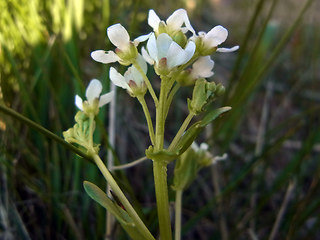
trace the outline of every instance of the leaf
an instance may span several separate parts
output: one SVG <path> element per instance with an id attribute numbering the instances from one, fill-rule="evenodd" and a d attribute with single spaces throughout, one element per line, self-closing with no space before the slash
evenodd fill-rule
<path id="1" fill-rule="evenodd" d="M 155 152 L 153 147 L 151 145 L 145 152 L 147 157 L 150 159 L 158 161 L 165 161 L 169 163 L 170 162 L 177 158 L 179 156 L 178 152 L 165 150 L 162 150 Z"/>
<path id="2" fill-rule="evenodd" d="M 197 137 L 201 132 L 201 131 L 205 128 L 200 126 L 201 121 L 197 121 L 199 122 L 194 123 L 185 133 L 180 139 L 177 144 L 177 146 L 175 149 L 179 152 L 179 156 L 180 155 L 186 151 Z"/>
<path id="3" fill-rule="evenodd" d="M 113 202 L 99 187 L 92 183 L 87 181 L 84 181 L 83 185 L 87 194 L 94 200 L 109 211 L 119 222 L 124 229 L 132 239 L 137 240 L 141 240 L 146 239 L 139 231 L 136 227 L 133 221 L 126 211 L 120 207 L 117 203 Z"/>
<path id="4" fill-rule="evenodd" d="M 185 152 L 197 137 L 203 130 L 207 125 L 218 117 L 222 114 L 230 110 L 232 108 L 230 107 L 221 107 L 223 108 L 216 109 L 207 114 L 202 120 L 195 123 L 191 126 L 179 140 L 175 149 L 179 154 L 180 155 Z"/>
<path id="5" fill-rule="evenodd" d="M 205 116 L 201 121 L 200 125 L 201 127 L 205 127 L 207 125 L 211 122 L 213 121 L 222 114 L 232 109 L 230 108 L 232 107 L 227 106 L 225 107 L 219 108 L 212 111 Z"/>

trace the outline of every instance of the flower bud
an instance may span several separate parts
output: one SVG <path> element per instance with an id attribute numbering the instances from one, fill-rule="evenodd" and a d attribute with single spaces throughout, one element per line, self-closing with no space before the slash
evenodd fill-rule
<path id="1" fill-rule="evenodd" d="M 225 87 L 220 83 L 216 86 L 216 90 L 215 93 L 218 97 L 219 96 L 223 95 L 225 91 Z"/>
<path id="2" fill-rule="evenodd" d="M 187 69 L 185 70 L 180 72 L 178 76 L 176 77 L 176 81 L 182 86 L 191 86 L 195 84 L 196 79 L 192 78 L 191 75 L 191 69 Z"/>
<path id="3" fill-rule="evenodd" d="M 187 42 L 187 38 L 185 34 L 181 31 L 179 31 L 176 33 L 172 36 L 171 36 L 173 40 L 174 41 L 179 44 L 182 48 L 184 48 Z"/>
<path id="4" fill-rule="evenodd" d="M 189 111 L 194 113 L 197 114 L 201 113 L 203 110 L 204 105 L 207 103 L 208 95 L 207 97 L 207 92 L 208 92 L 206 88 L 207 82 L 205 79 L 198 79 L 195 84 L 193 91 L 192 100 L 188 99 L 188 105 Z"/>

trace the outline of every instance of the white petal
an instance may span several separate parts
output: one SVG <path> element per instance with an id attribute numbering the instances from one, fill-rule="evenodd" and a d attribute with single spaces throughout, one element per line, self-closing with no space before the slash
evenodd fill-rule
<path id="1" fill-rule="evenodd" d="M 196 142 L 194 142 L 191 144 L 191 148 L 196 152 L 200 151 L 199 150 L 199 147 Z"/>
<path id="2" fill-rule="evenodd" d="M 190 31 L 195 35 L 195 32 L 191 24 L 187 14 L 186 10 L 182 9 L 178 9 L 168 18 L 166 22 L 168 26 L 171 30 L 176 30 L 174 31 L 181 30 L 185 33 L 189 30 Z M 181 28 L 183 24 L 184 23 L 186 27 L 185 28 Z"/>
<path id="3" fill-rule="evenodd" d="M 169 49 L 168 48 L 167 57 L 167 64 L 168 68 L 172 68 L 176 66 L 180 65 L 185 62 L 186 53 L 185 52 L 181 47 L 181 46 L 176 43 L 177 42 L 172 42 Z"/>
<path id="4" fill-rule="evenodd" d="M 106 64 L 116 62 L 120 59 L 119 58 L 113 51 L 109 51 L 107 52 L 103 50 L 97 50 L 92 52 L 91 51 L 91 56 L 95 61 L 100 62 Z"/>
<path id="5" fill-rule="evenodd" d="M 195 49 L 196 47 L 194 42 L 190 41 L 189 41 L 185 49 L 182 49 L 176 42 L 172 42 L 172 43 L 169 50 L 168 51 L 167 64 L 169 68 L 173 68 L 173 67 L 181 65 L 187 63 L 192 57 L 195 51 Z"/>
<path id="6" fill-rule="evenodd" d="M 219 48 L 215 51 L 219 52 L 223 52 L 224 53 L 237 51 L 239 48 L 239 46 L 235 46 L 231 48 Z"/>
<path id="7" fill-rule="evenodd" d="M 196 46 L 194 42 L 193 41 L 189 41 L 186 47 L 185 48 L 186 55 L 185 60 L 186 61 L 183 63 L 187 63 L 192 57 L 193 56 L 196 49 Z"/>
<path id="8" fill-rule="evenodd" d="M 212 60 L 211 60 L 210 56 L 206 56 L 204 57 L 200 57 L 192 66 L 192 70 L 191 74 L 193 78 L 207 78 L 212 76 L 213 74 L 213 72 L 211 71 L 214 65 L 214 61 Z"/>
<path id="9" fill-rule="evenodd" d="M 139 54 L 138 54 L 137 58 L 137 62 L 142 69 L 144 73 L 147 73 L 147 64 L 143 57 Z"/>
<path id="10" fill-rule="evenodd" d="M 206 34 L 204 38 L 204 42 L 210 46 L 208 47 L 215 47 L 219 45 L 225 41 L 227 39 L 228 33 L 227 29 L 219 25 L 220 26 L 217 26 L 212 29 Z"/>
<path id="11" fill-rule="evenodd" d="M 151 26 L 155 32 L 159 32 L 158 31 L 159 24 L 161 20 L 160 19 L 153 9 L 151 9 L 150 11 L 149 9 L 148 22 L 149 26 Z"/>
<path id="12" fill-rule="evenodd" d="M 113 91 L 100 96 L 99 105 L 99 107 L 101 107 L 106 104 L 112 101 L 114 97 L 114 92 Z"/>
<path id="13" fill-rule="evenodd" d="M 140 42 L 144 42 L 144 41 L 148 40 L 151 35 L 151 33 L 144 35 L 138 37 L 133 40 L 134 45 L 137 46 L 138 46 Z"/>
<path id="14" fill-rule="evenodd" d="M 77 94 L 75 97 L 75 104 L 82 112 L 83 110 L 83 100 L 81 98 L 81 96 L 80 98 Z"/>
<path id="15" fill-rule="evenodd" d="M 94 80 L 91 80 L 88 86 L 86 92 L 86 96 L 89 104 L 90 106 L 97 97 L 98 99 L 102 90 L 102 85 L 100 81 L 96 79 L 92 79 Z"/>
<path id="16" fill-rule="evenodd" d="M 126 80 L 120 73 L 119 74 L 115 68 L 111 67 L 109 73 L 110 80 L 117 86 L 123 88 L 123 89 L 127 89 L 129 90 L 130 88 L 126 81 Z"/>
<path id="17" fill-rule="evenodd" d="M 130 81 L 136 82 L 134 83 L 138 86 L 142 86 L 141 85 L 144 81 L 139 71 L 133 66 L 131 66 L 131 68 L 130 66 L 126 72 L 125 72 L 124 76 L 126 80 L 127 83 L 129 84 Z M 127 89 L 132 92 L 131 88 Z"/>
<path id="18" fill-rule="evenodd" d="M 167 57 L 168 51 L 170 46 L 173 41 L 171 37 L 167 34 L 165 33 L 163 33 L 159 35 L 157 39 L 157 51 L 158 49 L 157 55 L 159 60 L 164 57 Z M 150 54 L 150 51 L 149 52 Z"/>
<path id="19" fill-rule="evenodd" d="M 145 60 L 151 65 L 153 65 L 155 61 L 152 59 L 144 47 L 142 47 L 141 50 L 142 55 Z"/>
<path id="20" fill-rule="evenodd" d="M 158 55 L 157 44 L 156 39 L 154 33 L 152 33 L 147 43 L 147 47 L 149 55 L 155 62 L 158 62 Z"/>
<path id="21" fill-rule="evenodd" d="M 207 151 L 209 147 L 207 143 L 201 143 L 200 146 L 200 150 L 204 150 Z"/>
<path id="22" fill-rule="evenodd" d="M 111 26 L 107 28 L 107 34 L 112 44 L 119 48 L 119 49 L 124 50 L 128 47 L 129 47 L 130 39 L 130 37 L 127 31 L 122 25 L 118 23 Z"/>
<path id="23" fill-rule="evenodd" d="M 186 17 L 187 17 L 188 19 L 186 10 L 182 9 L 178 9 L 171 15 L 169 17 L 166 21 L 168 27 L 172 30 L 180 30 L 181 27 L 185 21 Z"/>

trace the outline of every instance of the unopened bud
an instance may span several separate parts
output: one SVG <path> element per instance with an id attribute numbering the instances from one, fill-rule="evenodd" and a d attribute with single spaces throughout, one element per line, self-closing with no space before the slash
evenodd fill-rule
<path id="1" fill-rule="evenodd" d="M 187 42 L 187 38 L 185 34 L 181 31 L 178 32 L 172 36 L 173 41 L 174 41 L 178 44 L 183 48 L 184 48 Z"/>
<path id="2" fill-rule="evenodd" d="M 215 93 L 218 97 L 219 96 L 223 95 L 225 91 L 225 87 L 220 83 L 216 86 L 216 90 Z"/>

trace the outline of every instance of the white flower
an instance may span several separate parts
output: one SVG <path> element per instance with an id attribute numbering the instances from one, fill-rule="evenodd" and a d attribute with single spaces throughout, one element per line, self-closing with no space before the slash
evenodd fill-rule
<path id="1" fill-rule="evenodd" d="M 141 42 L 145 41 L 149 38 L 150 34 L 146 35 L 143 35 L 137 38 L 132 42 L 130 40 L 130 37 L 127 31 L 122 25 L 118 23 L 108 27 L 107 32 L 108 37 L 113 45 L 114 45 L 120 50 L 123 52 L 130 52 L 131 50 L 132 43 L 136 46 Z M 100 62 L 106 64 L 114 62 L 121 60 L 119 56 L 114 52 L 112 51 L 96 50 L 91 53 L 91 56 L 95 61 Z"/>
<path id="2" fill-rule="evenodd" d="M 215 61 L 211 60 L 210 56 L 203 56 L 205 57 L 201 57 L 192 65 L 191 76 L 194 79 L 203 78 L 207 78 L 211 77 L 214 73 L 213 74 L 212 70 L 214 66 L 214 62 Z"/>
<path id="3" fill-rule="evenodd" d="M 145 88 L 144 84 L 144 80 L 140 72 L 133 66 L 132 66 L 127 69 L 123 77 L 115 68 L 111 67 L 109 72 L 110 80 L 117 86 L 127 90 L 131 95 L 133 93 L 135 89 L 140 89 Z M 140 54 L 139 53 L 137 60 L 138 63 L 145 74 L 146 74 L 147 70 L 147 65 L 146 63 Z"/>
<path id="4" fill-rule="evenodd" d="M 82 102 L 84 101 L 77 95 L 75 97 L 75 104 L 82 112 L 84 109 L 83 105 L 86 104 L 90 107 L 94 107 L 94 102 L 97 98 L 99 100 L 98 107 L 101 107 L 106 104 L 110 102 L 111 102 L 112 98 L 113 98 L 114 92 L 110 92 L 100 96 L 100 94 L 102 90 L 102 85 L 100 81 L 96 79 L 92 79 L 94 80 L 91 80 L 86 90 L 86 95 L 87 101 Z"/>
<path id="5" fill-rule="evenodd" d="M 227 29 L 219 25 L 213 28 L 207 33 L 203 32 L 199 32 L 199 36 L 202 40 L 204 44 L 205 48 L 211 49 L 216 47 L 222 43 L 227 39 L 228 33 Z M 239 46 L 235 46 L 231 48 L 217 48 L 217 52 L 231 52 L 235 51 L 239 49 Z"/>
<path id="6" fill-rule="evenodd" d="M 167 32 L 170 34 L 177 32 L 181 30 L 184 34 L 188 31 L 192 32 L 194 36 L 195 35 L 195 31 L 194 30 L 190 23 L 187 13 L 185 9 L 177 9 L 171 16 L 170 15 L 166 21 Z M 153 29 L 158 35 L 159 33 L 159 25 L 161 21 L 160 19 L 153 9 L 151 9 L 150 11 L 149 9 L 148 23 Z M 185 27 L 181 27 L 184 23 Z"/>
<path id="7" fill-rule="evenodd" d="M 156 40 L 154 33 L 152 33 L 147 43 L 147 48 L 148 52 L 142 47 L 142 55 L 146 61 L 150 64 L 157 64 L 158 66 L 160 60 L 166 61 L 166 65 L 168 69 L 187 63 L 193 55 L 195 51 L 195 45 L 193 41 L 189 41 L 184 50 L 180 45 L 175 42 L 172 39 L 168 34 L 164 33 L 160 34 Z"/>

